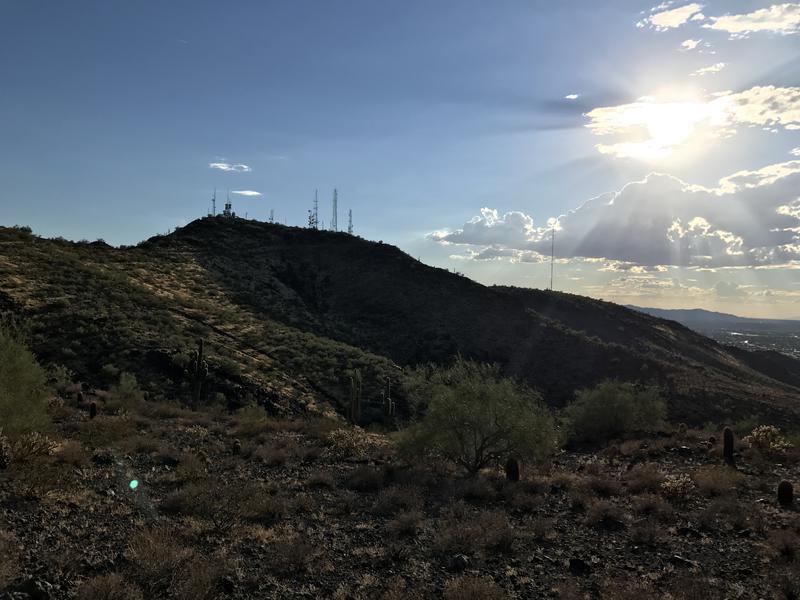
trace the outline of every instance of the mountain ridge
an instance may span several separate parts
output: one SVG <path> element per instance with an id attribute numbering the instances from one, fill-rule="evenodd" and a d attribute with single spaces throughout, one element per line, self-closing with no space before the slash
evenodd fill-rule
<path id="1" fill-rule="evenodd" d="M 212 372 L 212 393 L 240 404 L 256 400 L 279 412 L 326 403 L 342 410 L 349 393 L 349 373 L 356 367 L 364 372 L 367 419 L 378 410 L 380 396 L 390 385 L 403 407 L 401 367 L 430 362 L 445 363 L 457 355 L 500 364 L 505 372 L 540 390 L 548 404 L 562 406 L 580 389 L 609 377 L 657 385 L 669 396 L 672 417 L 697 422 L 762 413 L 781 419 L 794 418 L 800 405 L 800 362 L 790 361 L 774 369 L 768 357 L 725 347 L 680 325 L 635 312 L 618 305 L 564 293 L 499 286 L 485 286 L 443 269 L 427 266 L 393 246 L 348 235 L 245 220 L 214 217 L 196 220 L 168 235 L 151 238 L 132 248 L 41 239 L 17 229 L 0 228 L 0 306 L 21 314 L 33 323 L 34 350 L 47 361 L 66 365 L 81 378 L 100 385 L 112 383 L 115 369 L 133 371 L 152 392 L 185 396 L 184 367 L 198 337 L 207 340 Z"/>

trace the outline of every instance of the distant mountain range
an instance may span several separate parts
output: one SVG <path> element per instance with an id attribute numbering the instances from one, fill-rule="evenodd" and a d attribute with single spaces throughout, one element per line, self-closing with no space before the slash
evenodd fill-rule
<path id="1" fill-rule="evenodd" d="M 693 329 L 705 330 L 714 329 L 734 329 L 738 327 L 753 327 L 773 329 L 777 331 L 794 331 L 800 329 L 800 320 L 790 320 L 747 318 L 725 313 L 710 311 L 702 309 L 670 309 L 648 308 L 629 305 L 626 307 L 660 318 L 675 321 Z"/>

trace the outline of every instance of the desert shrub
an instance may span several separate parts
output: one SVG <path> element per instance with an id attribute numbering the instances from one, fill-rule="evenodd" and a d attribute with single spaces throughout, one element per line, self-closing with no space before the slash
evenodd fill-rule
<path id="1" fill-rule="evenodd" d="M 746 436 L 742 439 L 742 443 L 767 455 L 773 457 L 780 457 L 785 455 L 788 451 L 792 449 L 792 444 L 783 436 L 778 428 L 770 425 L 763 425 L 755 428 Z"/>
<path id="2" fill-rule="evenodd" d="M 80 600 L 143 600 L 144 596 L 138 587 L 125 579 L 115 572 L 95 577 L 84 582 L 78 587 L 77 596 Z"/>
<path id="3" fill-rule="evenodd" d="M 496 492 L 490 481 L 483 477 L 478 476 L 471 478 L 458 480 L 453 483 L 451 492 L 453 497 L 457 499 L 464 499 L 476 504 L 487 503 L 496 499 Z"/>
<path id="4" fill-rule="evenodd" d="M 536 393 L 500 375 L 499 367 L 474 363 L 459 358 L 447 369 L 422 369 L 411 374 L 411 391 L 425 404 L 424 415 L 403 433 L 400 439 L 400 450 L 408 456 L 431 454 L 439 455 L 461 466 L 470 474 L 475 474 L 491 462 L 502 460 L 511 455 L 530 460 L 541 460 L 554 453 L 558 442 L 553 420 Z"/>
<path id="5" fill-rule="evenodd" d="M 6 435 L 13 437 L 22 433 L 46 430 L 51 422 L 47 413 L 46 373 L 20 339 L 18 334 L 3 326 L 0 330 L 0 422 Z"/>
<path id="6" fill-rule="evenodd" d="M 158 525 L 152 528 L 139 532 L 132 538 L 127 551 L 128 558 L 134 565 L 138 575 L 137 580 L 146 584 L 149 591 L 154 592 L 168 589 L 176 572 L 192 552 L 181 544 L 175 530 L 166 525 Z"/>
<path id="7" fill-rule="evenodd" d="M 666 413 L 666 404 L 655 389 L 639 388 L 632 384 L 615 381 L 606 381 L 591 389 L 578 391 L 575 401 L 566 407 L 564 413 L 574 440 L 581 442 L 597 443 L 606 441 L 629 432 L 640 431 L 652 431 L 661 424 Z"/>
<path id="8" fill-rule="evenodd" d="M 789 530 L 773 530 L 767 536 L 767 544 L 771 554 L 774 559 L 780 562 L 796 562 L 800 556 L 800 537 L 796 532 Z"/>
<path id="9" fill-rule="evenodd" d="M 654 546 L 658 544 L 663 538 L 662 528 L 657 522 L 650 520 L 644 520 L 635 524 L 631 527 L 629 535 L 632 542 L 637 545 Z"/>
<path id="10" fill-rule="evenodd" d="M 597 496 L 604 498 L 621 494 L 621 488 L 620 484 L 609 476 L 596 476 L 588 478 L 587 485 Z"/>
<path id="11" fill-rule="evenodd" d="M 632 508 L 635 514 L 640 517 L 650 517 L 662 519 L 670 516 L 673 511 L 671 505 L 659 496 L 650 493 L 635 497 L 632 501 Z"/>
<path id="12" fill-rule="evenodd" d="M 373 513 L 383 516 L 389 516 L 397 513 L 401 511 L 410 511 L 420 509 L 423 503 L 420 494 L 416 490 L 405 487 L 394 487 L 382 490 L 372 508 Z"/>
<path id="13" fill-rule="evenodd" d="M 650 465 L 635 465 L 626 475 L 624 479 L 629 493 L 638 494 L 645 491 L 652 492 L 658 491 L 664 480 L 664 474 L 654 466 Z"/>
<path id="14" fill-rule="evenodd" d="M 622 510 L 613 504 L 607 501 L 600 500 L 594 502 L 589 506 L 586 517 L 587 523 L 592 526 L 612 529 L 620 527 L 624 525 L 624 516 Z"/>
<path id="15" fill-rule="evenodd" d="M 669 499 L 674 502 L 679 503 L 685 502 L 695 488 L 695 486 L 691 478 L 685 474 L 667 474 L 660 487 L 662 493 Z"/>
<path id="16" fill-rule="evenodd" d="M 384 484 L 384 474 L 382 470 L 364 466 L 356 469 L 348 476 L 344 483 L 347 488 L 361 492 L 373 492 L 382 488 Z"/>
<path id="17" fill-rule="evenodd" d="M 506 593 L 492 580 L 487 578 L 469 575 L 450 580 L 446 583 L 443 598 L 446 600 L 502 600 L 508 597 Z"/>
<path id="18" fill-rule="evenodd" d="M 269 545 L 267 563 L 268 568 L 284 576 L 297 575 L 302 576 L 314 559 L 316 550 L 314 545 L 308 540 L 302 536 L 297 535 L 283 540 L 276 541 Z"/>
<path id="19" fill-rule="evenodd" d="M 120 372 L 117 385 L 113 388 L 112 393 L 113 397 L 121 403 L 123 407 L 130 409 L 136 406 L 143 398 L 143 393 L 139 388 L 137 379 L 134 375 L 128 372 Z"/>
<path id="20" fill-rule="evenodd" d="M 455 554 L 471 554 L 477 552 L 506 552 L 510 551 L 515 540 L 515 532 L 506 515 L 499 512 L 485 511 L 476 515 L 459 518 L 448 518 L 442 525 L 434 542 L 434 549 L 445 556 L 451 556 Z"/>
<path id="21" fill-rule="evenodd" d="M 306 482 L 306 486 L 313 489 L 324 489 L 322 488 L 332 489 L 336 487 L 336 482 L 332 473 L 325 471 L 317 470 L 310 474 Z"/>
<path id="22" fill-rule="evenodd" d="M 72 466 L 79 467 L 86 465 L 89 460 L 89 456 L 81 443 L 75 440 L 67 440 L 55 451 L 55 457 L 56 461 L 72 465 Z"/>
<path id="23" fill-rule="evenodd" d="M 395 518 L 386 524 L 386 530 L 389 535 L 393 537 L 410 537 L 416 535 L 421 528 L 424 521 L 424 514 L 416 510 L 404 511 L 397 514 Z"/>
<path id="24" fill-rule="evenodd" d="M 699 468 L 693 475 L 693 480 L 699 490 L 703 493 L 709 496 L 718 496 L 733 493 L 735 489 L 744 485 L 745 479 L 743 475 L 735 470 L 725 466 L 712 466 Z"/>
<path id="25" fill-rule="evenodd" d="M 222 578 L 228 574 L 231 569 L 225 556 L 217 555 L 212 557 L 194 556 L 185 562 L 173 578 L 170 597 L 176 600 L 210 600 L 220 597 L 218 587 Z"/>

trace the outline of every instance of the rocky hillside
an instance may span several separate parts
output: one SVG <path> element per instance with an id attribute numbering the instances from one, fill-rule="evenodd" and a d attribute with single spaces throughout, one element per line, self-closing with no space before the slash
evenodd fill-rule
<path id="1" fill-rule="evenodd" d="M 187 394 L 185 367 L 198 338 L 206 340 L 213 383 L 209 393 L 237 404 L 255 400 L 280 413 L 319 403 L 340 406 L 347 400 L 350 370 L 360 368 L 365 377 L 365 398 L 376 404 L 385 385 L 402 395 L 402 367 L 428 361 L 443 362 L 457 354 L 501 364 L 506 372 L 532 384 L 554 405 L 563 404 L 580 388 L 609 377 L 659 384 L 669 396 L 672 418 L 698 422 L 768 413 L 773 418 L 790 418 L 798 412 L 800 363 L 787 358 L 777 367 L 763 357 L 729 349 L 682 326 L 612 304 L 567 294 L 503 287 L 487 287 L 441 269 L 426 266 L 392 246 L 344 234 L 295 228 L 238 219 L 209 218 L 195 221 L 167 236 L 157 236 L 134 247 L 116 248 L 103 244 L 41 239 L 17 228 L 0 228 L 0 309 L 26 317 L 34 349 L 43 361 L 65 365 L 81 379 L 96 385 L 112 385 L 120 371 L 132 371 L 152 394 Z"/>

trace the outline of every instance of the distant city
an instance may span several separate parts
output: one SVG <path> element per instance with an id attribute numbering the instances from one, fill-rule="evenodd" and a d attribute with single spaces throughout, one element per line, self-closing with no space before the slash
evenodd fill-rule
<path id="1" fill-rule="evenodd" d="M 743 318 L 732 315 L 696 309 L 684 310 L 674 310 L 630 307 L 655 316 L 676 321 L 721 343 L 751 350 L 774 350 L 800 359 L 800 320 L 776 320 Z"/>

